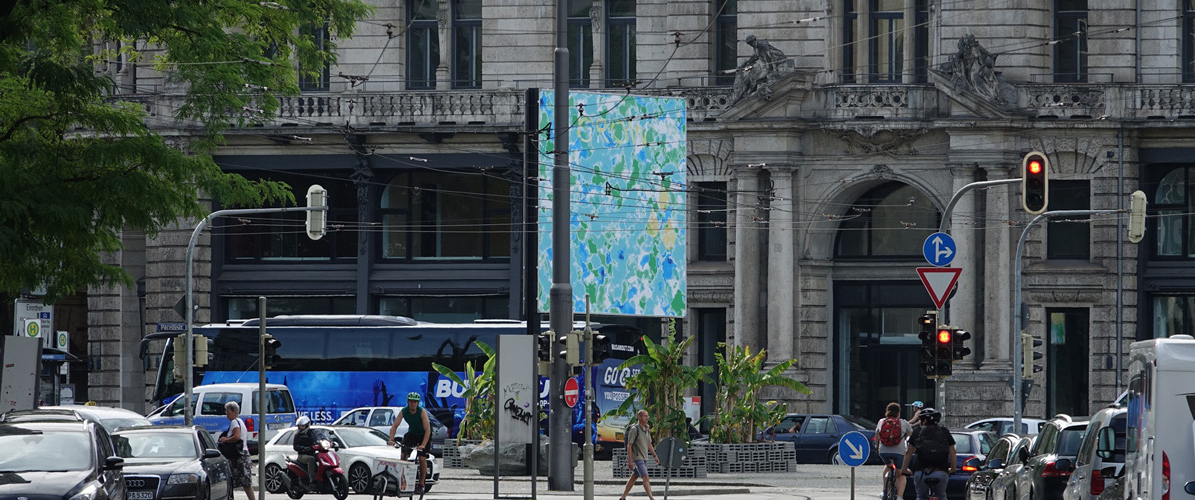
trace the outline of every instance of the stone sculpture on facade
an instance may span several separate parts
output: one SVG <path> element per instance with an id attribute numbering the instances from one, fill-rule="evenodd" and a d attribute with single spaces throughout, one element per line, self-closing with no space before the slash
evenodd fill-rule
<path id="1" fill-rule="evenodd" d="M 1016 97 L 1015 89 L 998 75 L 994 66 L 996 56 L 982 47 L 972 34 L 966 34 L 959 40 L 957 53 L 950 56 L 948 61 L 932 71 L 943 80 L 952 86 L 953 90 L 970 92 L 1000 109 L 1009 110 L 1015 105 Z"/>
<path id="2" fill-rule="evenodd" d="M 736 75 L 733 87 L 733 93 L 730 102 L 731 106 L 749 95 L 757 95 L 765 100 L 771 99 L 772 91 L 770 86 L 784 76 L 794 71 L 795 66 L 793 61 L 779 49 L 774 47 L 766 41 L 757 39 L 754 35 L 748 35 L 744 41 L 754 49 L 753 55 L 736 69 Z"/>

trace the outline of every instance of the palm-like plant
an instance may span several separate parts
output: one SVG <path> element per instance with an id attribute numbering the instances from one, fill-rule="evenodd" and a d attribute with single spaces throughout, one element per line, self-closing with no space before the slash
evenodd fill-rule
<path id="1" fill-rule="evenodd" d="M 461 439 L 490 439 L 494 436 L 495 419 L 494 386 L 495 350 L 481 341 L 475 343 L 487 356 L 480 372 L 476 371 L 471 360 L 465 364 L 465 379 L 447 367 L 433 363 L 432 367 L 439 373 L 464 388 L 462 396 L 466 403 L 464 416 L 458 435 L 458 445 Z"/>
<path id="2" fill-rule="evenodd" d="M 630 415 L 639 409 L 645 409 L 651 414 L 654 421 L 653 439 L 662 439 L 668 437 L 677 437 L 688 441 L 688 435 L 683 408 L 685 392 L 698 386 L 699 382 L 706 380 L 713 367 L 685 365 L 683 357 L 693 341 L 693 337 L 675 341 L 675 323 L 671 323 L 662 346 L 644 337 L 646 352 L 626 360 L 620 365 L 619 370 L 639 365 L 641 370 L 626 379 L 625 386 L 632 394 L 616 409 L 608 412 L 607 416 Z"/>
<path id="3" fill-rule="evenodd" d="M 804 384 L 782 374 L 797 363 L 795 359 L 780 362 L 766 371 L 762 369 L 766 351 L 762 350 L 753 355 L 749 346 L 730 346 L 720 343 L 726 354 L 717 353 L 719 385 L 716 394 L 716 413 L 710 433 L 711 441 L 719 443 L 742 443 L 755 441 L 755 430 L 775 421 L 777 415 L 782 416 L 786 409 L 783 405 L 777 405 L 774 401 L 760 402 L 760 394 L 765 387 L 776 386 L 787 388 L 806 395 L 812 392 Z"/>

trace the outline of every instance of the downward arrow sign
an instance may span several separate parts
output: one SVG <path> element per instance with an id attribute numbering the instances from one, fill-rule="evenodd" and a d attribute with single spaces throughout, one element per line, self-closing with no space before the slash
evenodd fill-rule
<path id="1" fill-rule="evenodd" d="M 863 449 L 860 447 L 856 447 L 854 442 L 850 440 L 845 440 L 845 443 L 852 452 L 851 458 L 856 459 L 863 459 Z"/>

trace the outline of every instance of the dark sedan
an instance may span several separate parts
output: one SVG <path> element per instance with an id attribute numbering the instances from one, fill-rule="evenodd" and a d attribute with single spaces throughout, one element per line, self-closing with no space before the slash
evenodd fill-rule
<path id="1" fill-rule="evenodd" d="M 216 444 L 210 433 L 200 426 L 154 426 L 119 430 L 112 435 L 119 455 L 125 459 L 125 474 L 128 500 L 156 500 L 166 498 L 194 498 L 198 500 L 231 500 L 233 491 L 230 485 L 230 464 L 219 452 Z"/>
<path id="2" fill-rule="evenodd" d="M 63 499 L 116 500 L 125 498 L 125 484 L 122 473 L 123 460 L 114 453 L 109 435 L 99 424 L 79 419 L 74 421 L 53 420 L 0 423 L 0 451 L 0 498 L 9 499 L 23 498 L 36 499 L 54 498 Z"/>
<path id="3" fill-rule="evenodd" d="M 765 441 L 789 441 L 794 443 L 797 463 L 841 463 L 838 451 L 838 444 L 843 434 L 856 431 L 866 436 L 872 447 L 867 464 L 881 464 L 873 439 L 876 426 L 874 422 L 859 417 L 830 414 L 787 414 L 777 426 L 765 428 L 760 437 Z"/>
<path id="4" fill-rule="evenodd" d="M 1007 433 L 994 441 L 984 461 L 976 461 L 978 470 L 972 473 L 966 481 L 963 492 L 965 500 L 1000 500 L 1007 498 L 1004 492 L 1011 492 L 1010 486 L 1015 482 L 1016 475 L 1029 457 L 1029 449 L 1032 444 L 1032 436 Z"/>

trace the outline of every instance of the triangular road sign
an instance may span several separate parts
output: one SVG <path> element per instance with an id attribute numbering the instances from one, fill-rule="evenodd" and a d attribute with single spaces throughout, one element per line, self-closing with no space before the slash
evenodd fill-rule
<path id="1" fill-rule="evenodd" d="M 921 267 L 916 268 L 921 280 L 928 292 L 937 309 L 942 309 L 952 289 L 954 288 L 961 273 L 961 268 L 935 267 Z"/>

